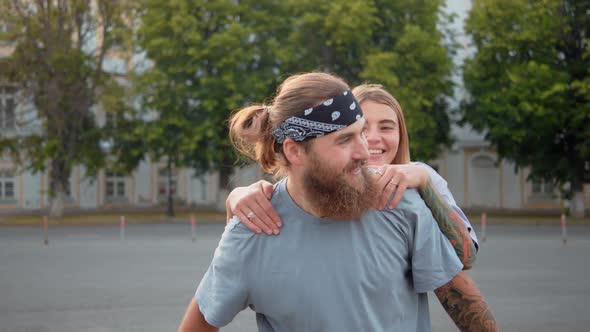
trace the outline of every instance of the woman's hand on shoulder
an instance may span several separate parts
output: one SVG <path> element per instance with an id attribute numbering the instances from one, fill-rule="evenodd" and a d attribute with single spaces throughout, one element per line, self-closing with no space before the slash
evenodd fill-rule
<path id="1" fill-rule="evenodd" d="M 368 166 L 374 170 L 373 178 L 376 184 L 376 189 L 381 193 L 377 202 L 376 209 L 393 208 L 398 204 L 407 188 L 424 189 L 428 180 L 429 176 L 425 168 L 418 165 L 408 164 L 398 164 L 394 165 L 389 164 L 380 166 Z M 395 191 L 393 198 L 387 206 L 387 203 L 389 199 Z"/>
<path id="2" fill-rule="evenodd" d="M 226 200 L 226 212 L 228 221 L 234 215 L 238 217 L 244 225 L 254 232 L 259 233 L 264 232 L 269 235 L 278 234 L 281 223 L 280 219 L 270 202 L 273 191 L 273 185 L 267 181 L 261 180 L 246 187 L 238 187 L 231 191 Z"/>

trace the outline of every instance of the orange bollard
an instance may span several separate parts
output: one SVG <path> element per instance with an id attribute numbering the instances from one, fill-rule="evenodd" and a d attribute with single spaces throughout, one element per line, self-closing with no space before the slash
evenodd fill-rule
<path id="1" fill-rule="evenodd" d="M 487 238 L 486 236 L 487 222 L 487 215 L 486 213 L 482 213 L 481 221 L 482 231 L 482 242 L 485 242 Z"/>

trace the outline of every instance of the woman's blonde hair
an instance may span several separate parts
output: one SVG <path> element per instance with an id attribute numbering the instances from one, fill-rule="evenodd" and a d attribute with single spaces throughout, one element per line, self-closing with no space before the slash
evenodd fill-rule
<path id="1" fill-rule="evenodd" d="M 289 164 L 282 154 L 282 144 L 278 144 L 272 134 L 272 129 L 288 118 L 296 115 L 308 108 L 316 106 L 324 101 L 349 89 L 348 83 L 333 74 L 314 72 L 294 75 L 286 79 L 277 89 L 275 97 L 271 105 L 252 105 L 236 111 L 231 117 L 229 123 L 230 140 L 238 151 L 251 159 L 258 162 L 265 172 L 281 177 Z"/>
<path id="2" fill-rule="evenodd" d="M 397 153 L 393 160 L 389 163 L 396 164 L 406 164 L 410 162 L 409 142 L 405 120 L 402 109 L 399 103 L 390 93 L 386 91 L 382 85 L 378 84 L 363 84 L 354 88 L 352 91 L 360 105 L 364 102 L 369 101 L 389 106 L 395 113 L 397 115 L 399 131 L 399 143 Z"/>

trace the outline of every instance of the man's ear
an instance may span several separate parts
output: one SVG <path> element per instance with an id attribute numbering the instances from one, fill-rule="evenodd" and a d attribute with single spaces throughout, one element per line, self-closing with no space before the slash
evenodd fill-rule
<path id="1" fill-rule="evenodd" d="M 283 143 L 283 151 L 284 155 L 288 162 L 292 165 L 301 165 L 304 163 L 304 159 L 305 154 L 304 147 L 300 144 L 296 142 L 291 139 L 286 139 Z"/>

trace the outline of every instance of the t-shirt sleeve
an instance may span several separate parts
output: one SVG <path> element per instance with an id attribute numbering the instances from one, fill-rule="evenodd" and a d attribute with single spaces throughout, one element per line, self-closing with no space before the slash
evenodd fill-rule
<path id="1" fill-rule="evenodd" d="M 246 308 L 248 299 L 248 291 L 245 279 L 244 260 L 251 246 L 250 239 L 253 234 L 242 225 L 237 218 L 233 218 L 228 224 L 215 251 L 213 259 L 209 267 L 199 285 L 195 294 L 195 298 L 203 315 L 208 323 L 216 327 L 221 327 L 229 324 L 239 312 Z"/>
<path id="2" fill-rule="evenodd" d="M 408 191 L 404 198 L 411 198 L 411 205 L 405 211 L 405 216 L 411 224 L 413 231 L 410 242 L 411 266 L 415 292 L 422 293 L 437 289 L 447 283 L 462 270 L 463 266 L 456 254 L 449 241 L 440 230 L 437 225 L 432 214 L 426 205 L 415 191 Z"/>

